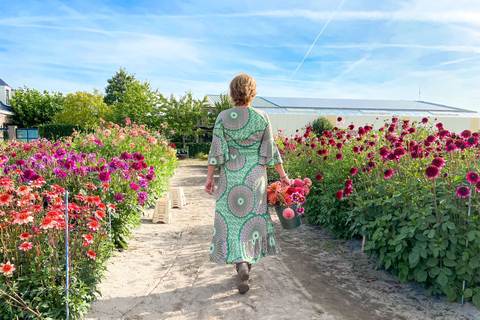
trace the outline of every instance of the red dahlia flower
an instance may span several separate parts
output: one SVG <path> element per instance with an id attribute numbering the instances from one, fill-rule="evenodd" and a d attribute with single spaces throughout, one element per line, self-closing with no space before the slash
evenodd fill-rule
<path id="1" fill-rule="evenodd" d="M 342 198 L 343 200 L 344 194 L 343 195 L 344 191 L 342 190 L 338 191 L 337 191 L 335 196 L 336 198 L 341 200 Z"/>
<path id="2" fill-rule="evenodd" d="M 336 144 L 337 149 L 339 149 L 339 150 L 343 148 L 343 143 L 340 143 L 340 142 Z"/>
<path id="3" fill-rule="evenodd" d="M 437 166 L 431 165 L 432 166 L 428 166 L 425 171 L 427 177 L 432 179 L 437 177 L 439 173 L 439 168 Z"/>
<path id="4" fill-rule="evenodd" d="M 323 175 L 321 174 L 317 174 L 315 178 L 317 179 L 315 180 L 321 181 L 323 177 Z"/>
<path id="5" fill-rule="evenodd" d="M 352 124 L 347 127 L 351 130 L 353 130 L 355 126 Z"/>
<path id="6" fill-rule="evenodd" d="M 460 186 L 462 187 L 458 187 L 456 192 L 459 197 L 466 198 L 468 196 L 470 196 L 470 192 L 471 193 L 469 188 L 464 186 Z"/>
<path id="7" fill-rule="evenodd" d="M 358 168 L 354 167 L 353 166 L 350 170 L 350 173 L 353 175 L 351 176 L 355 175 L 358 171 Z"/>
<path id="8" fill-rule="evenodd" d="M 96 259 L 96 253 L 92 250 L 91 250 L 87 252 L 87 256 L 94 260 Z"/>
<path id="9" fill-rule="evenodd" d="M 437 123 L 436 126 L 438 129 L 443 129 L 443 124 L 441 123 Z"/>
<path id="10" fill-rule="evenodd" d="M 461 133 L 461 137 L 465 139 L 467 139 L 472 136 L 472 134 L 470 130 L 465 130 Z"/>
<path id="11" fill-rule="evenodd" d="M 360 152 L 360 148 L 358 146 L 354 146 L 353 148 L 353 152 L 355 153 L 359 153 Z"/>
<path id="12" fill-rule="evenodd" d="M 445 159 L 441 157 L 437 157 L 432 160 L 432 165 L 435 166 L 440 169 L 445 165 Z"/>
<path id="13" fill-rule="evenodd" d="M 416 129 L 414 127 L 410 127 L 408 130 L 409 133 L 412 134 L 416 132 Z"/>
<path id="14" fill-rule="evenodd" d="M 342 120 L 341 116 L 340 118 L 339 116 L 337 119 L 338 122 L 341 122 Z"/>
<path id="15" fill-rule="evenodd" d="M 472 171 L 468 173 L 466 177 L 469 182 L 473 184 L 477 183 L 480 179 L 480 177 L 478 173 Z"/>
<path id="16" fill-rule="evenodd" d="M 475 185 L 475 186 L 478 192 L 479 191 L 480 193 L 480 181 L 478 181 Z"/>
<path id="17" fill-rule="evenodd" d="M 389 178 L 392 176 L 394 171 L 392 170 L 394 169 L 386 169 L 388 170 L 384 171 L 384 178 L 388 179 Z"/>
<path id="18" fill-rule="evenodd" d="M 422 120 L 422 124 L 424 124 L 428 123 L 428 118 L 423 118 Z"/>
<path id="19" fill-rule="evenodd" d="M 353 181 L 354 180 L 348 179 L 346 180 L 344 185 L 346 186 L 344 187 L 348 187 L 352 185 Z"/>
<path id="20" fill-rule="evenodd" d="M 336 155 L 336 159 L 339 160 L 341 160 L 343 158 L 343 154 L 341 153 L 337 153 Z"/>
<path id="21" fill-rule="evenodd" d="M 344 195 L 349 195 L 353 193 L 353 188 L 350 186 L 346 187 L 345 187 L 344 191 L 343 189 Z"/>

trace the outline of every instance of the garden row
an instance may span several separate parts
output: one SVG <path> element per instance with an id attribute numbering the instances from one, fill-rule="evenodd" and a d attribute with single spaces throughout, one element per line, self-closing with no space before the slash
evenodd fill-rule
<path id="1" fill-rule="evenodd" d="M 169 180 L 177 164 L 176 152 L 159 132 L 154 132 L 142 125 L 131 124 L 128 118 L 124 126 L 103 122 L 89 133 L 74 132 L 72 136 L 59 142 L 52 142 L 43 139 L 28 143 L 11 142 L 0 146 L 0 165 L 2 172 L 0 180 L 0 241 L 3 247 L 0 256 L 0 319 L 65 319 L 67 302 L 71 318 L 78 319 L 87 311 L 95 293 L 113 246 L 126 247 L 132 227 L 139 223 L 144 206 L 149 206 L 168 189 Z M 67 299 L 66 265 L 69 263 L 69 290 Z M 66 251 L 67 244 L 70 250 L 67 258 Z"/>
<path id="2" fill-rule="evenodd" d="M 399 277 L 400 281 L 415 281 L 421 283 L 426 289 L 427 294 L 445 294 L 450 301 L 472 300 L 480 309 L 480 249 L 479 192 L 480 188 L 479 165 L 479 133 L 466 130 L 459 134 L 451 133 L 440 123 L 433 124 L 425 117 L 420 124 L 394 118 L 376 132 L 369 126 L 355 128 L 353 124 L 346 129 L 335 128 L 318 135 L 308 127 L 306 131 L 293 137 L 276 136 L 277 142 L 291 177 L 309 177 L 314 181 L 305 206 L 305 214 L 309 222 L 326 227 L 338 236 L 345 237 L 366 236 L 366 252 L 375 256 L 378 264 Z"/>

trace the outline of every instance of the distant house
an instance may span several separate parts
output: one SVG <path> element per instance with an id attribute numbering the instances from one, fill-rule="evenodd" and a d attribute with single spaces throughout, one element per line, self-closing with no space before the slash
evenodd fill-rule
<path id="1" fill-rule="evenodd" d="M 13 115 L 13 111 L 10 106 L 10 102 L 12 95 L 14 91 L 7 83 L 0 78 L 0 126 L 5 123 L 9 123 L 9 117 Z"/>
<path id="2" fill-rule="evenodd" d="M 297 129 L 301 130 L 321 115 L 326 118 L 335 126 L 346 129 L 352 123 L 356 127 L 368 125 L 372 125 L 377 129 L 384 125 L 384 121 L 390 121 L 394 115 L 401 119 L 413 121 L 421 121 L 425 116 L 430 122 L 435 123 L 441 122 L 448 131 L 455 132 L 460 132 L 466 129 L 479 132 L 480 126 L 480 114 L 475 111 L 423 101 L 391 100 L 340 99 L 300 98 L 272 97 L 257 97 L 252 101 L 251 106 L 267 113 L 271 121 L 274 134 L 281 128 L 286 135 L 294 135 Z M 214 103 L 220 100 L 220 95 L 207 95 L 211 107 L 214 107 Z M 336 120 L 342 118 L 340 122 Z"/>

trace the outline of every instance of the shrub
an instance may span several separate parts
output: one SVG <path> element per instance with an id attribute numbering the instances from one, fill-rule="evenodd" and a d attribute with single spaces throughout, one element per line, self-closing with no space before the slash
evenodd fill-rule
<path id="1" fill-rule="evenodd" d="M 330 131 L 332 130 L 334 126 L 326 117 L 320 116 L 311 123 L 310 126 L 312 127 L 312 131 L 318 133 L 316 134 L 320 135 L 325 131 Z"/>
<path id="2" fill-rule="evenodd" d="M 78 131 L 82 131 L 84 130 L 83 126 L 74 125 L 66 124 L 41 124 L 38 128 L 38 134 L 40 138 L 45 138 L 51 140 L 58 140 L 62 138 L 71 136 L 73 132 Z"/>

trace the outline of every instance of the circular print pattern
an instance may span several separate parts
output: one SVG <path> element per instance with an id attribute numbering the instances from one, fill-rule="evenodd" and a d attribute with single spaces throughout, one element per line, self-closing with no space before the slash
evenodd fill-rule
<path id="1" fill-rule="evenodd" d="M 267 182 L 266 169 L 264 165 L 256 165 L 250 172 L 245 179 L 245 184 L 254 190 L 255 208 L 254 206 L 253 212 L 258 215 L 266 214 L 267 212 L 266 186 Z"/>
<path id="2" fill-rule="evenodd" d="M 229 148 L 229 161 L 225 162 L 225 165 L 229 170 L 234 171 L 238 171 L 242 169 L 244 167 L 245 163 L 245 157 L 244 155 L 240 155 L 238 150 L 234 148 Z"/>
<path id="3" fill-rule="evenodd" d="M 224 193 L 225 193 L 226 189 L 227 182 L 226 179 L 225 171 L 223 167 L 221 167 L 220 170 L 219 177 L 219 181 L 218 186 L 215 191 L 214 195 L 216 200 L 219 200 Z"/>
<path id="4" fill-rule="evenodd" d="M 250 213 L 254 205 L 254 196 L 252 191 L 248 187 L 244 186 L 235 186 L 230 192 L 228 198 L 228 205 L 230 210 L 235 216 L 239 217 L 243 217 Z"/>
<path id="5" fill-rule="evenodd" d="M 250 146 L 256 143 L 261 141 L 263 137 L 264 131 L 259 131 L 257 132 L 252 134 L 248 139 L 244 140 L 236 140 L 237 143 L 242 146 L 247 147 L 245 146 Z"/>
<path id="6" fill-rule="evenodd" d="M 222 121 L 225 128 L 231 130 L 238 130 L 242 128 L 248 123 L 249 119 L 249 112 L 248 108 L 240 108 L 236 107 L 236 108 L 229 109 L 223 112 Z"/>
<path id="7" fill-rule="evenodd" d="M 240 242 L 244 245 L 246 253 L 251 258 L 255 259 L 259 258 L 261 254 L 264 247 L 264 243 L 267 232 L 267 227 L 266 223 L 264 219 L 260 217 L 254 217 L 245 223 L 241 231 L 240 236 Z"/>
<path id="8" fill-rule="evenodd" d="M 225 263 L 227 257 L 228 251 L 228 242 L 227 244 L 228 229 L 226 223 L 224 219 L 220 213 L 216 212 L 215 215 L 215 220 L 213 238 L 210 248 L 210 256 L 212 261 L 219 263 Z"/>

